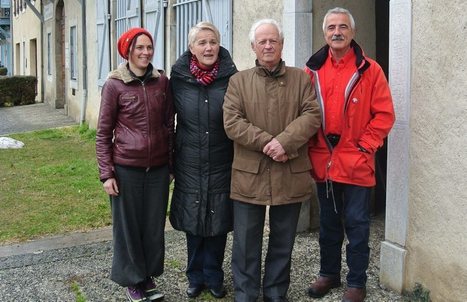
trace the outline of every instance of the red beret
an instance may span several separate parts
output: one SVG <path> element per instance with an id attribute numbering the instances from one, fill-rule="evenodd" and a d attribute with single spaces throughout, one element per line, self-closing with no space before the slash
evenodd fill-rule
<path id="1" fill-rule="evenodd" d="M 127 31 L 122 34 L 119 39 L 117 44 L 117 48 L 119 53 L 124 59 L 128 60 L 128 58 L 129 50 L 134 38 L 142 34 L 143 34 L 147 35 L 150 39 L 152 44 L 153 44 L 153 39 L 151 35 L 148 31 L 143 28 L 135 27 L 136 28 L 131 28 Z"/>

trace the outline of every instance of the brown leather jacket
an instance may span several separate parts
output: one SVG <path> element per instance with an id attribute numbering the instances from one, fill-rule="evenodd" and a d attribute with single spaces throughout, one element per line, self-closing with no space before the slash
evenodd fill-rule
<path id="1" fill-rule="evenodd" d="M 102 89 L 101 101 L 96 138 L 96 152 L 99 170 L 99 176 L 101 181 L 114 177 L 114 164 L 136 167 L 150 167 L 168 164 L 171 170 L 174 126 L 174 114 L 172 96 L 167 77 L 155 69 L 143 81 L 132 76 L 125 64 L 121 64 L 116 70 L 112 71 Z"/>

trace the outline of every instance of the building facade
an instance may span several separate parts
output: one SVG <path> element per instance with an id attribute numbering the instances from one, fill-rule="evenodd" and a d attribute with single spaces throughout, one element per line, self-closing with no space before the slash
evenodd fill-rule
<path id="1" fill-rule="evenodd" d="M 283 57 L 287 64 L 302 67 L 310 55 L 324 44 L 321 23 L 327 10 L 336 6 L 348 8 L 356 18 L 357 30 L 356 39 L 370 57 L 377 59 L 387 73 L 394 98 L 397 120 L 388 140 L 387 181 L 385 239 L 381 245 L 380 284 L 399 292 L 411 290 L 417 283 L 430 290 L 432 301 L 467 301 L 467 237 L 464 233 L 467 226 L 464 218 L 467 214 L 467 160 L 466 148 L 467 102 L 466 44 L 462 42 L 467 33 L 467 24 L 463 12 L 467 10 L 467 2 L 460 0 L 445 2 L 430 0 L 386 0 L 382 1 L 360 0 L 256 0 L 41 0 L 12 0 L 12 34 L 13 74 L 29 74 L 38 76 L 38 102 L 45 102 L 56 108 L 66 108 L 67 113 L 78 122 L 87 122 L 92 127 L 96 127 L 100 101 L 100 90 L 110 70 L 116 68 L 121 61 L 116 51 L 116 42 L 121 33 L 132 26 L 143 26 L 153 33 L 156 43 L 154 65 L 169 72 L 176 59 L 186 48 L 186 36 L 190 27 L 201 20 L 210 20 L 221 30 L 222 45 L 230 51 L 239 70 L 254 66 L 254 56 L 248 38 L 249 27 L 258 18 L 275 18 L 283 24 L 285 37 Z M 318 212 L 313 202 L 305 211 L 305 215 Z M 318 225 L 312 218 L 311 225 Z"/>

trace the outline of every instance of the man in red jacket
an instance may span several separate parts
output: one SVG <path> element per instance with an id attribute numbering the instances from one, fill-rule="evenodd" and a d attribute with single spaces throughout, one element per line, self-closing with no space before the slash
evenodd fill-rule
<path id="1" fill-rule="evenodd" d="M 324 18 L 323 29 L 326 45 L 310 57 L 305 68 L 315 86 L 322 113 L 322 128 L 310 142 L 309 153 L 313 168 L 313 175 L 316 181 L 320 208 L 320 266 L 319 279 L 308 288 L 308 295 L 315 298 L 324 297 L 330 289 L 341 286 L 341 249 L 345 233 L 349 242 L 346 248 L 346 255 L 349 272 L 347 276 L 347 287 L 342 300 L 346 302 L 363 301 L 366 295 L 366 272 L 369 261 L 369 228 L 370 224 L 369 205 L 371 189 L 375 184 L 375 152 L 381 147 L 395 120 L 393 105 L 389 87 L 381 67 L 374 61 L 365 56 L 361 48 L 353 39 L 355 35 L 355 22 L 349 11 L 342 8 L 335 8 L 328 11 Z"/>

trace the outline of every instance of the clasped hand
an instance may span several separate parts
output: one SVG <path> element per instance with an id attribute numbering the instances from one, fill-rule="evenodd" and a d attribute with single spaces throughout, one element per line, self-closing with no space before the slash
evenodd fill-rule
<path id="1" fill-rule="evenodd" d="M 285 162 L 289 159 L 285 151 L 282 146 L 277 139 L 273 138 L 269 143 L 267 143 L 263 149 L 263 153 L 270 157 L 271 158 L 275 161 L 280 162 Z"/>

